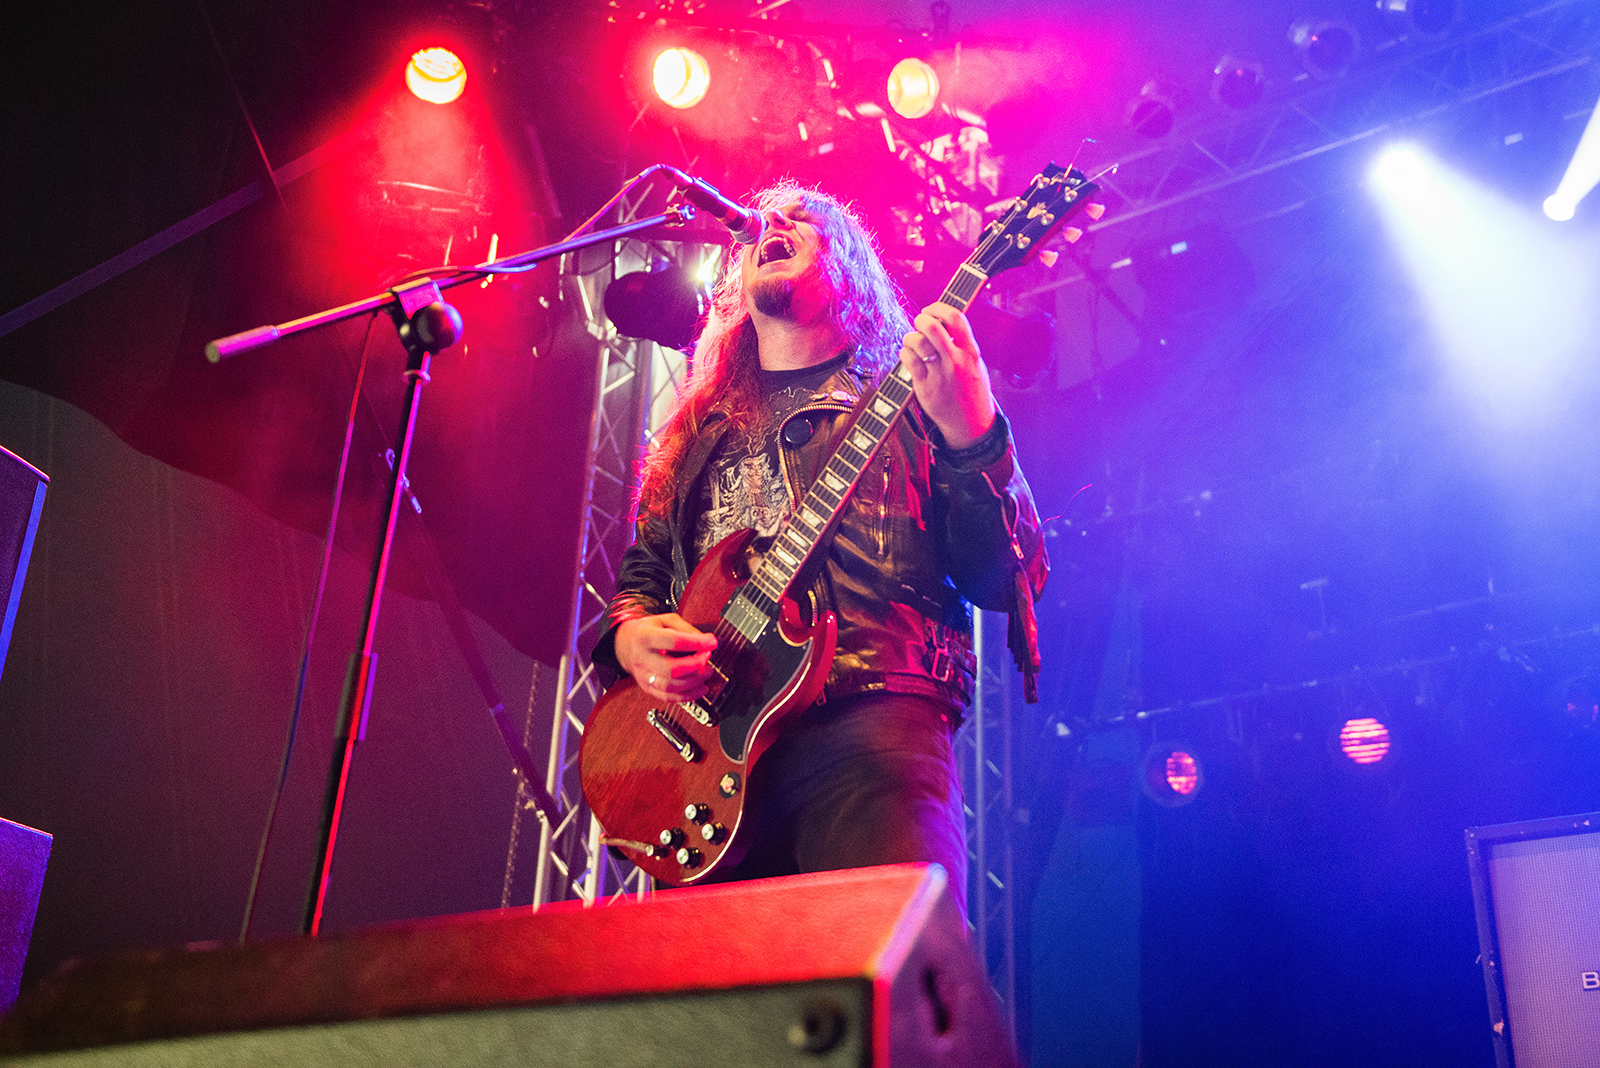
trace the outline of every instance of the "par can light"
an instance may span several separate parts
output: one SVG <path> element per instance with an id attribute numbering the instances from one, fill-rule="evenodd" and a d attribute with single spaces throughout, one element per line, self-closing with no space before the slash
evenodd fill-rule
<path id="1" fill-rule="evenodd" d="M 940 90 L 939 79 L 934 69 L 923 60 L 913 57 L 900 60 L 892 69 L 887 80 L 887 94 L 890 105 L 897 114 L 908 119 L 918 119 L 927 115 L 934 109 Z"/>
<path id="2" fill-rule="evenodd" d="M 1192 747 L 1174 742 L 1162 742 L 1153 746 L 1144 757 L 1140 778 L 1141 786 L 1148 797 L 1166 807 L 1181 807 L 1195 800 L 1204 785 L 1204 769 L 1202 763 L 1194 754 Z"/>
<path id="3" fill-rule="evenodd" d="M 670 107 L 681 110 L 693 107 L 705 98 L 710 84 L 709 66 L 702 55 L 688 48 L 674 47 L 663 50 L 656 58 L 653 67 L 653 86 L 658 97 Z"/>
<path id="4" fill-rule="evenodd" d="M 406 67 L 405 76 L 408 88 L 420 99 L 437 104 L 448 104 L 461 96 L 466 82 L 466 71 L 463 62 L 454 52 L 442 47 L 433 47 L 420 50 L 412 55 Z"/>

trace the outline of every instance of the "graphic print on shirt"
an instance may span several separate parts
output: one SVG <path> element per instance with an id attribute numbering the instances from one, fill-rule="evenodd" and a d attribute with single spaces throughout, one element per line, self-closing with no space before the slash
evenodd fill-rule
<path id="1" fill-rule="evenodd" d="M 789 504 L 787 492 L 780 472 L 774 469 L 772 452 L 742 456 L 732 465 L 715 467 L 709 474 L 710 490 L 709 505 L 702 514 L 696 540 L 696 558 L 703 558 L 710 548 L 735 531 L 749 527 L 757 531 L 756 548 L 764 551 L 787 513 Z"/>
<path id="2" fill-rule="evenodd" d="M 817 366 L 792 370 L 757 372 L 763 410 L 751 425 L 729 430 L 713 455 L 697 489 L 692 567 L 723 538 L 741 529 L 752 528 L 758 533 L 751 546 L 751 566 L 770 546 L 791 503 L 781 467 L 779 433 L 785 424 L 848 359 L 848 352 Z"/>

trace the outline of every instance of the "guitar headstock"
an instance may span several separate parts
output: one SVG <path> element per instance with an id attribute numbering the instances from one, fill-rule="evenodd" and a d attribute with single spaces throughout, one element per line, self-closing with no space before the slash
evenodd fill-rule
<path id="1" fill-rule="evenodd" d="M 985 227 L 984 237 L 967 262 L 987 276 L 1018 266 L 1039 253 L 1043 244 L 1073 216 L 1082 210 L 1102 207 L 1089 202 L 1100 187 L 1075 167 L 1070 169 L 1051 163 L 1034 179 L 1025 192 L 1017 198 L 1001 217 Z M 1098 218 L 1100 213 L 1090 210 L 1091 217 Z"/>

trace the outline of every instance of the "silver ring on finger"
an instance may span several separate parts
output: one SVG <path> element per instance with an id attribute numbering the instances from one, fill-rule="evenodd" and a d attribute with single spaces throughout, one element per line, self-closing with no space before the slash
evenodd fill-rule
<path id="1" fill-rule="evenodd" d="M 921 361 L 927 364 L 933 364 L 939 362 L 939 356 L 936 352 L 933 356 L 924 356 L 918 357 Z"/>
<path id="2" fill-rule="evenodd" d="M 647 685 L 654 687 L 656 683 L 656 676 L 652 674 L 648 676 Z"/>

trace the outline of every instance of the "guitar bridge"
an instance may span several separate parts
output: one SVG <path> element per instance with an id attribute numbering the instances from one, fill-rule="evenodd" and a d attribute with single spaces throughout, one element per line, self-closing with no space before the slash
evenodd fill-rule
<path id="1" fill-rule="evenodd" d="M 652 726 L 671 744 L 685 762 L 695 762 L 701 758 L 700 748 L 684 732 L 682 728 L 660 713 L 660 710 L 652 708 L 647 711 L 646 720 Z"/>

